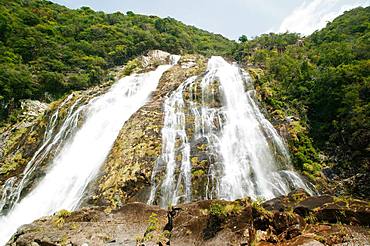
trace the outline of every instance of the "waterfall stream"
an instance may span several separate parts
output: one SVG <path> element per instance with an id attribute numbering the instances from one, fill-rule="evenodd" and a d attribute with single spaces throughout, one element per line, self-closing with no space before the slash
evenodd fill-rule
<path id="1" fill-rule="evenodd" d="M 13 206 L 7 214 L 0 217 L 0 245 L 4 245 L 18 227 L 43 216 L 50 215 L 62 209 L 73 210 L 78 207 L 85 188 L 96 175 L 108 154 L 124 122 L 144 104 L 150 95 L 156 89 L 160 76 L 173 65 L 161 65 L 154 71 L 142 74 L 128 76 L 115 83 L 108 92 L 92 99 L 85 104 L 81 105 L 76 101 L 70 109 L 60 129 L 56 132 L 55 125 L 58 118 L 58 108 L 52 116 L 45 134 L 43 144 L 28 164 L 23 174 L 23 179 L 15 190 L 10 192 L 10 188 L 13 184 L 14 179 L 8 181 L 4 190 L 1 205 L 8 201 L 12 201 Z M 57 151 L 53 159 L 45 176 L 35 188 L 21 200 L 20 196 L 24 183 L 40 161 L 51 151 Z M 177 62 L 179 56 L 172 56 L 171 61 Z M 82 125 L 78 127 L 80 118 L 84 119 Z M 71 95 L 62 104 L 71 99 Z M 63 138 L 63 146 L 59 144 Z"/>
<path id="2" fill-rule="evenodd" d="M 249 76 L 236 65 L 228 63 L 222 57 L 213 57 L 209 59 L 206 73 L 189 78 L 167 96 L 163 106 L 164 120 L 162 131 L 162 151 L 152 172 L 152 187 L 148 204 L 157 203 L 163 207 L 199 199 L 221 199 L 232 200 L 249 196 L 253 199 L 262 198 L 267 199 L 286 194 L 296 188 L 302 188 L 312 194 L 309 183 L 303 180 L 293 169 L 285 142 L 261 112 L 254 97 L 253 85 Z M 46 215 L 50 215 L 62 209 L 73 210 L 78 208 L 87 185 L 94 179 L 109 153 L 123 125 L 147 100 L 151 93 L 155 90 L 162 74 L 173 65 L 161 65 L 155 71 L 126 77 L 115 83 L 106 93 L 85 98 L 74 98 L 74 93 L 67 97 L 51 115 L 40 147 L 26 167 L 19 183 L 15 177 L 6 181 L 3 186 L 0 203 L 0 245 L 4 245 L 18 227 Z M 45 162 L 49 163 L 44 177 L 28 192 L 28 186 L 34 172 Z M 65 105 L 69 105 L 63 121 L 59 115 Z M 176 64 L 179 56 L 170 56 L 171 63 Z M 198 192 L 194 186 L 198 181 L 202 190 Z"/>
<path id="3" fill-rule="evenodd" d="M 192 181 L 191 144 L 201 139 L 205 139 L 208 156 L 208 168 L 206 175 L 207 180 L 205 193 L 202 199 L 210 199 L 215 198 L 231 200 L 249 196 L 253 199 L 262 198 L 267 199 L 286 194 L 295 188 L 303 188 L 308 192 L 313 194 L 307 183 L 293 170 L 287 148 L 283 140 L 278 134 L 272 125 L 261 113 L 253 97 L 253 86 L 248 75 L 237 66 L 230 64 L 220 57 L 213 57 L 209 60 L 206 75 L 202 77 L 192 77 L 187 80 L 167 98 L 164 104 L 164 127 L 162 131 L 162 153 L 152 174 L 152 189 L 148 203 L 152 204 L 157 200 L 162 207 L 192 200 Z M 186 120 L 193 118 L 192 131 L 186 131 L 187 124 Z M 165 174 L 161 181 L 158 177 L 164 168 Z M 186 93 L 188 98 L 184 100 Z"/>

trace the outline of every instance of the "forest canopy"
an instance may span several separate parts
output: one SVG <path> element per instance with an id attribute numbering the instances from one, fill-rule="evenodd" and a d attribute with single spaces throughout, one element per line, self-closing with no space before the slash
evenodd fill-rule
<path id="1" fill-rule="evenodd" d="M 176 54 L 191 53 L 198 53 L 206 55 L 230 53 L 235 43 L 221 36 L 186 25 L 174 19 L 139 15 L 132 12 L 107 14 L 102 12 L 96 12 L 86 6 L 75 11 L 48 1 L 38 0 L 0 0 L 0 119 L 6 117 L 11 109 L 16 108 L 20 99 L 26 99 L 53 100 L 72 90 L 83 89 L 101 82 L 106 75 L 109 68 L 124 64 L 129 60 L 150 50 L 159 49 Z"/>

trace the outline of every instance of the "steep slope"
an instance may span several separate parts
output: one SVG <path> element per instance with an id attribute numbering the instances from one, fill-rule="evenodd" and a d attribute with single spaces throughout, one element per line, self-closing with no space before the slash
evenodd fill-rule
<path id="1" fill-rule="evenodd" d="M 334 191 L 339 194 L 348 193 L 368 199 L 370 193 L 369 178 L 370 111 L 369 76 L 370 52 L 369 31 L 370 7 L 354 9 L 337 18 L 325 28 L 305 38 L 301 38 L 298 34 L 266 34 L 249 41 L 244 41 L 235 54 L 236 58 L 245 63 L 257 82 L 256 86 L 260 97 L 269 111 L 275 123 L 283 134 L 287 135 L 290 143 L 290 148 L 296 168 L 301 170 L 313 180 L 322 180 L 322 170 L 330 182 L 334 181 Z"/>
<path id="2" fill-rule="evenodd" d="M 190 77 L 205 71 L 205 58 L 198 55 L 189 55 L 181 58 L 179 65 L 175 66 L 165 73 L 160 81 L 157 89 L 154 93 L 151 100 L 132 116 L 122 129 L 114 144 L 110 153 L 105 163 L 102 175 L 95 187 L 99 187 L 95 192 L 93 198 L 98 199 L 99 204 L 103 203 L 115 208 L 120 206 L 130 200 L 145 202 L 148 198 L 150 187 L 151 174 L 161 152 L 161 130 L 163 126 L 163 114 L 162 107 L 167 95 L 177 88 L 183 81 Z"/>
<path id="3" fill-rule="evenodd" d="M 342 243 L 357 245 L 370 242 L 368 229 L 370 212 L 370 203 L 354 199 L 327 195 L 319 196 L 312 196 L 301 190 L 262 203 L 259 199 L 253 202 L 248 198 L 233 201 L 215 200 L 201 201 L 171 206 L 167 209 L 141 203 L 131 203 L 130 201 L 147 201 L 151 184 L 151 174 L 161 153 L 161 130 L 166 116 L 164 110 L 165 101 L 175 95 L 184 82 L 196 75 L 204 75 L 206 70 L 205 64 L 206 60 L 203 56 L 188 55 L 181 58 L 178 64 L 167 71 L 163 76 L 152 98 L 130 118 L 122 128 L 107 159 L 100 178 L 90 184 L 90 189 L 83 206 L 93 203 L 101 206 L 80 209 L 74 212 L 62 210 L 51 216 L 38 219 L 31 224 L 20 227 L 10 240 L 7 245 L 81 245 L 85 243 L 91 245 L 164 245 L 169 243 L 176 245 L 225 245 L 225 242 L 238 245 L 300 245 L 304 244 L 325 245 L 336 245 Z M 201 156 L 207 155 L 207 142 L 194 141 L 192 154 L 197 157 L 192 163 L 193 186 L 197 200 L 204 198 L 204 182 L 208 166 L 203 164 L 209 161 Z M 219 85 L 213 78 L 210 82 L 212 93 L 206 105 L 221 108 Z M 201 102 L 201 91 L 192 86 L 198 93 L 191 94 L 188 87 L 183 93 L 187 103 L 197 100 Z M 193 119 L 187 115 L 186 123 L 187 134 L 192 137 Z M 173 176 L 178 176 L 181 171 L 179 167 Z M 143 70 L 153 69 L 156 65 Z M 145 64 L 148 59 L 141 59 Z M 99 147 L 97 143 L 92 148 Z"/>
<path id="4" fill-rule="evenodd" d="M 94 179 L 110 150 L 122 126 L 147 100 L 156 88 L 163 73 L 174 65 L 178 61 L 178 56 L 172 56 L 168 53 L 158 52 L 154 55 L 161 55 L 162 60 L 156 58 L 155 63 L 172 63 L 158 66 L 152 71 L 130 75 L 119 80 L 106 91 L 102 93 L 96 93 L 91 98 L 87 95 L 79 97 L 75 94 L 69 95 L 53 113 L 46 128 L 42 145 L 34 154 L 26 166 L 19 165 L 18 169 L 24 169 L 22 175 L 15 176 L 9 179 L 13 181 L 11 186 L 7 187 L 8 179 L 2 189 L 1 203 L 6 205 L 0 212 L 0 244 L 5 243 L 21 224 L 32 222 L 36 218 L 53 213 L 61 209 L 76 209 L 79 205 L 87 185 Z M 56 127 L 60 108 L 72 101 L 67 110 L 66 116 L 62 121 L 61 127 Z M 150 62 L 149 57 L 143 57 L 144 61 Z M 39 171 L 46 166 L 44 174 Z M 28 188 L 31 183 L 32 189 Z M 152 59 L 158 57 L 153 55 Z M 154 63 L 153 59 L 150 64 Z"/>
<path id="5" fill-rule="evenodd" d="M 179 63 L 164 74 L 151 100 L 130 118 L 123 127 L 104 165 L 102 176 L 93 186 L 98 187 L 93 193 L 89 202 L 106 205 L 114 209 L 130 201 L 138 201 L 159 204 L 163 207 L 179 203 L 216 198 L 230 200 L 249 196 L 253 199 L 261 198 L 265 199 L 283 195 L 296 188 L 305 188 L 309 193 L 314 193 L 301 177 L 294 172 L 284 142 L 260 112 L 254 98 L 252 98 L 253 86 L 247 74 L 243 73 L 237 65 L 232 65 L 219 56 L 208 59 L 206 68 L 205 58 L 201 56 L 185 56 L 180 59 Z"/>
<path id="6" fill-rule="evenodd" d="M 98 208 L 85 208 L 74 213 L 64 210 L 19 229 L 10 243 L 17 244 L 50 245 L 91 243 L 116 245 L 142 243 L 205 244 L 225 244 L 226 237 L 230 243 L 247 244 L 258 242 L 262 245 L 281 244 L 293 245 L 308 241 L 317 245 L 351 242 L 368 241 L 368 231 L 360 226 L 369 226 L 369 203 L 364 201 L 328 196 L 311 196 L 303 191 L 287 194 L 294 189 L 303 188 L 310 193 L 315 193 L 308 182 L 293 170 L 282 136 L 288 140 L 294 165 L 313 182 L 318 181 L 320 190 L 329 191 L 325 180 L 354 175 L 355 185 L 346 190 L 356 195 L 368 198 L 368 99 L 368 21 L 369 8 L 359 8 L 340 17 L 323 30 L 303 40 L 297 34 L 268 34 L 251 41 L 243 40 L 234 56 L 244 62 L 255 83 L 239 66 L 219 57 L 210 58 L 197 54 L 183 55 L 177 64 L 164 72 L 160 65 L 171 62 L 169 54 L 158 51 L 150 52 L 149 57 L 135 58 L 118 70 L 118 76 L 127 76 L 112 86 L 111 82 L 82 91 L 75 92 L 50 105 L 32 101 L 22 102 L 28 108 L 16 124 L 0 128 L 0 181 L 0 235 L 8 229 L 12 231 L 22 223 L 63 208 L 72 209 L 94 205 Z M 60 74 L 62 80 L 46 77 L 45 84 L 54 81 L 65 83 L 60 91 L 54 83 L 54 98 L 69 90 L 87 87 L 99 81 L 91 81 L 90 72 L 102 69 L 103 79 L 108 68 L 125 63 L 128 59 L 151 47 L 135 41 L 147 40 L 137 33 L 158 37 L 153 42 L 175 52 L 223 53 L 231 42 L 201 31 L 190 34 L 212 37 L 226 45 L 200 51 L 196 41 L 185 44 L 165 37 L 184 38 L 176 30 L 183 25 L 171 19 L 139 16 L 132 13 L 107 15 L 85 8 L 74 11 L 43 1 L 26 1 L 4 2 L 6 14 L 1 17 L 22 21 L 21 27 L 12 32 L 6 23 L 1 30 L 8 46 L 26 40 L 17 35 L 31 23 L 30 33 L 45 34 L 39 41 L 52 43 L 45 47 L 26 47 L 34 57 L 21 54 L 16 65 L 10 58 L 17 56 L 20 47 L 6 48 L 1 80 L 19 90 L 30 79 L 40 86 L 40 75 L 49 70 Z M 139 105 L 134 113 L 130 108 L 138 97 L 129 98 L 122 106 L 117 99 L 139 91 L 138 87 L 147 89 L 145 98 L 153 91 L 150 100 Z M 24 90 L 44 100 L 53 92 L 35 87 L 41 91 Z M 65 26 L 72 27 L 83 26 L 71 36 L 59 36 Z M 3 100 L 6 109 L 16 106 L 17 98 L 11 96 Z M 121 84 L 125 90 L 119 90 L 111 97 L 99 100 Z M 81 86 L 74 86 L 81 78 L 66 81 L 76 75 L 88 78 Z M 148 75 L 159 69 L 163 76 L 154 78 Z M 47 21 L 32 21 L 31 12 Z M 163 208 L 131 202 L 136 201 L 158 204 Z M 53 67 L 59 60 L 64 68 L 57 71 Z M 266 202 L 261 206 L 260 200 L 285 195 Z M 5 96 L 16 92 L 5 86 Z M 334 187 L 335 192 L 342 194 L 346 189 Z M 215 198 L 237 201 L 204 201 Z M 26 11 L 25 18 L 19 18 L 21 8 Z M 111 44 L 112 39 L 127 46 Z M 115 118 L 125 116 L 124 124 Z M 118 53 L 111 53 L 111 47 L 118 48 Z M 332 33 L 340 29 L 340 38 Z M 63 52 L 54 57 L 59 47 Z M 185 26 L 183 34 L 192 29 Z M 94 124 L 86 124 L 92 117 Z M 154 88 L 153 82 L 158 82 L 158 88 Z M 28 46 L 32 38 L 23 43 Z M 1 240 L 7 240 L 9 233 Z"/>

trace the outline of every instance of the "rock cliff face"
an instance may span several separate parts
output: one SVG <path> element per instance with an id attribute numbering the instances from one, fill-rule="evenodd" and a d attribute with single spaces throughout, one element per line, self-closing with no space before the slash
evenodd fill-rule
<path id="1" fill-rule="evenodd" d="M 183 82 L 196 75 L 202 75 L 206 72 L 207 59 L 199 55 L 184 55 L 177 64 L 163 74 L 158 86 L 147 103 L 131 116 L 122 128 L 98 176 L 89 184 L 80 210 L 73 212 L 63 210 L 50 217 L 42 218 L 29 225 L 22 226 L 7 244 L 12 245 L 164 245 L 321 245 L 340 245 L 344 243 L 358 244 L 369 240 L 370 203 L 358 200 L 328 196 L 311 196 L 301 190 L 271 200 L 263 203 L 258 201 L 252 202 L 249 198 L 233 201 L 214 200 L 202 201 L 206 192 L 207 178 L 207 169 L 215 163 L 215 159 L 208 155 L 208 138 L 191 139 L 195 119 L 189 114 L 185 121 L 185 131 L 189 137 L 192 186 L 192 197 L 195 202 L 174 206 L 167 209 L 145 204 L 149 200 L 153 178 L 153 170 L 161 160 L 162 142 L 162 130 L 164 123 L 164 104 L 169 95 L 177 89 Z M 84 91 L 79 91 L 49 105 L 31 101 L 24 102 L 24 112 L 16 124 L 0 128 L 0 198 L 6 197 L 11 193 L 15 194 L 0 204 L 0 210 L 5 214 L 14 201 L 30 191 L 45 174 L 49 167 L 48 164 L 68 136 L 78 129 L 84 120 L 80 117 L 70 129 L 63 132 L 62 136 L 48 151 L 42 147 L 48 139 L 62 128 L 64 120 L 81 105 L 87 104 L 92 98 L 107 91 L 112 82 L 106 84 Z M 126 67 L 117 69 L 113 74 L 119 77 L 153 70 L 159 65 L 169 63 L 170 55 L 160 51 L 152 51 L 147 56 L 138 58 L 128 63 Z M 195 81 L 193 88 L 185 88 L 182 95 L 186 103 L 198 104 L 201 97 L 200 81 Z M 205 101 L 211 108 L 221 108 L 220 81 L 214 80 L 208 85 L 213 97 Z M 293 130 L 295 119 L 286 119 L 287 124 L 279 127 L 280 132 L 290 138 L 296 137 Z M 175 152 L 175 160 L 181 160 L 183 154 Z M 156 179 L 163 179 L 163 170 L 157 170 L 160 174 Z M 17 190 L 21 183 L 23 189 Z M 224 119 L 220 117 L 220 125 Z"/>
<path id="2" fill-rule="evenodd" d="M 123 127 L 108 157 L 101 175 L 97 182 L 99 187 L 95 192 L 94 198 L 98 204 L 109 204 L 113 209 L 129 201 L 140 201 L 145 202 L 149 199 L 151 174 L 162 148 L 162 138 L 161 131 L 163 124 L 163 104 L 167 95 L 174 90 L 189 77 L 196 75 L 205 71 L 205 58 L 201 56 L 189 55 L 181 58 L 179 63 L 165 73 L 162 77 L 159 84 L 150 101 L 145 105 L 128 120 Z"/>
<path id="3" fill-rule="evenodd" d="M 169 62 L 169 53 L 158 51 L 152 51 L 146 56 L 140 57 L 133 61 L 130 66 L 122 67 L 117 68 L 111 71 L 109 78 L 104 84 L 82 91 L 76 91 L 57 101 L 47 104 L 36 101 L 26 100 L 22 103 L 22 111 L 13 124 L 8 124 L 0 127 L 0 214 L 6 214 L 16 200 L 19 200 L 31 190 L 45 174 L 49 167 L 51 161 L 55 155 L 62 147 L 66 142 L 65 140 L 75 132 L 84 121 L 84 117 L 79 117 L 69 125 L 66 125 L 66 119 L 78 110 L 80 106 L 86 105 L 94 98 L 102 94 L 108 90 L 112 84 L 114 78 L 116 81 L 127 73 L 142 72 L 152 70 L 161 64 L 165 64 Z"/>
<path id="4" fill-rule="evenodd" d="M 42 139 L 41 135 L 45 129 L 40 116 L 48 109 L 48 105 L 38 101 L 26 100 L 21 103 L 22 112 L 19 116 L 16 124 L 3 126 L 0 130 L 0 175 L 1 173 L 0 180 L 3 181 L 19 172 L 18 167 L 25 165 L 35 151 Z"/>
<path id="5" fill-rule="evenodd" d="M 66 118 L 77 109 L 77 106 L 87 104 L 91 99 L 107 90 L 113 81 L 101 85 L 84 91 L 76 91 L 57 101 L 47 104 L 29 100 L 22 102 L 22 112 L 15 123 L 4 126 L 0 128 L 0 205 L 0 214 L 5 213 L 13 204 L 17 200 L 21 198 L 31 190 L 45 174 L 49 166 L 50 162 L 60 147 L 65 144 L 65 139 L 76 129 L 67 128 L 65 124 Z M 84 119 L 79 119 L 74 128 L 76 128 Z M 55 137 L 58 133 L 59 137 Z"/>
<path id="6" fill-rule="evenodd" d="M 61 211 L 50 217 L 45 217 L 19 229 L 8 244 L 15 245 L 115 245 L 265 245 L 368 245 L 370 238 L 369 230 L 365 227 L 370 223 L 370 204 L 362 201 L 328 196 L 315 196 L 311 197 L 302 190 L 263 203 L 253 202 L 247 199 L 230 202 L 221 200 L 212 200 L 196 202 L 173 207 L 167 210 L 141 203 L 129 203 L 109 213 L 104 212 L 104 207 L 85 208 L 76 212 Z"/>

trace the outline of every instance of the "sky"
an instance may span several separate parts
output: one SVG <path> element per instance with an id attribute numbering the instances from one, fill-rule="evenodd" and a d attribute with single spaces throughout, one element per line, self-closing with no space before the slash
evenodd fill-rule
<path id="1" fill-rule="evenodd" d="M 263 33 L 274 32 L 297 32 L 307 35 L 318 29 L 325 27 L 326 23 L 341 14 L 345 11 L 358 6 L 370 6 L 370 0 L 52 0 L 52 1 L 71 8 L 79 8 L 82 6 L 88 6 L 95 10 L 110 13 L 119 11 L 124 13 L 128 11 L 148 15 L 154 15 L 162 17 L 172 17 L 185 23 L 186 24 L 193 25 L 211 32 L 221 34 L 231 39 L 238 39 L 241 35 L 245 35 L 251 38 Z"/>

